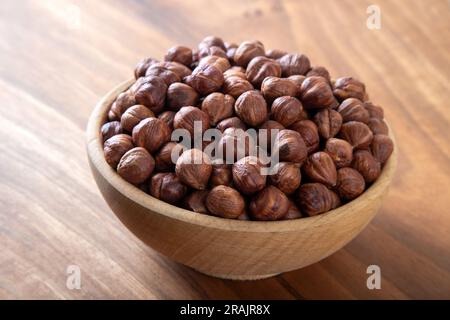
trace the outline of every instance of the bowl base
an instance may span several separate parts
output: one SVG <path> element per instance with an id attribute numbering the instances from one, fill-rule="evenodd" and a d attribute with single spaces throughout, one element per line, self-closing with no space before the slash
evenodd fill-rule
<path id="1" fill-rule="evenodd" d="M 226 280 L 244 281 L 259 280 L 268 278 L 276 276 L 281 274 L 282 273 L 277 273 L 261 275 L 236 275 L 230 274 L 232 275 L 222 274 L 216 274 L 205 272 L 195 269 L 198 272 L 206 275 L 209 276 Z"/>

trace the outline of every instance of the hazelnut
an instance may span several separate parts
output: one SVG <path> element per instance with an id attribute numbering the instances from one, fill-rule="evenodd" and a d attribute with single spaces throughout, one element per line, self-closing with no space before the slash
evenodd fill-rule
<path id="1" fill-rule="evenodd" d="M 172 70 L 168 68 L 170 62 L 158 62 L 160 63 L 155 63 L 150 66 L 147 70 L 145 75 L 146 77 L 151 76 L 155 76 L 161 78 L 166 84 L 168 86 L 176 82 L 180 82 L 182 78 L 175 72 Z"/>
<path id="2" fill-rule="evenodd" d="M 105 123 L 101 128 L 101 132 L 103 140 L 103 142 L 116 135 L 122 133 L 122 129 L 121 125 L 119 121 L 110 121 L 112 122 Z"/>
<path id="3" fill-rule="evenodd" d="M 132 132 L 133 128 L 142 120 L 147 118 L 154 117 L 154 113 L 144 105 L 134 105 L 126 110 L 123 114 L 121 118 L 121 125 L 126 131 L 131 132 Z"/>
<path id="4" fill-rule="evenodd" d="M 269 120 L 265 122 L 259 127 L 260 131 L 262 129 L 267 130 L 267 134 L 265 143 L 267 147 L 267 151 L 271 150 L 272 145 L 275 141 L 276 135 L 277 134 L 275 130 L 279 131 L 285 129 L 285 127 L 278 122 L 273 120 Z M 259 147 L 261 148 L 264 143 L 263 141 L 259 141 Z M 260 139 L 261 138 L 258 133 L 258 139 Z"/>
<path id="5" fill-rule="evenodd" d="M 370 183 L 376 180 L 379 176 L 381 172 L 381 168 L 380 164 L 373 156 L 369 151 L 365 150 L 359 150 L 354 153 L 353 158 L 352 167 L 355 169 L 363 176 L 366 183 Z"/>
<path id="6" fill-rule="evenodd" d="M 370 102 L 364 102 L 363 105 L 369 113 L 370 118 L 374 118 L 381 119 L 381 121 L 384 117 L 384 111 L 381 107 Z"/>
<path id="7" fill-rule="evenodd" d="M 353 159 L 353 148 L 347 141 L 340 139 L 335 138 L 331 138 L 326 141 L 325 150 L 333 160 L 337 168 L 346 167 L 350 165 Z"/>
<path id="8" fill-rule="evenodd" d="M 199 49 L 199 55 L 200 59 L 205 57 L 208 56 L 216 56 L 228 59 L 227 52 L 226 54 L 225 50 L 217 46 L 211 46 L 209 47 L 205 46 Z"/>
<path id="9" fill-rule="evenodd" d="M 324 152 L 316 152 L 308 157 L 303 167 L 305 175 L 312 181 L 321 183 L 329 187 L 335 186 L 337 178 L 336 167 L 332 159 L 328 153 Z"/>
<path id="10" fill-rule="evenodd" d="M 268 101 L 272 101 L 277 98 L 283 96 L 296 96 L 297 92 L 296 86 L 294 82 L 290 80 L 285 78 L 271 77 L 266 77 L 262 83 L 261 88 L 262 93 Z"/>
<path id="11" fill-rule="evenodd" d="M 231 128 L 241 129 L 245 131 L 247 128 L 244 122 L 238 117 L 230 117 L 232 118 L 228 118 L 221 121 L 217 124 L 216 129 L 221 130 L 219 131 L 224 132 L 226 129 Z"/>
<path id="12" fill-rule="evenodd" d="M 158 173 L 151 177 L 150 186 L 150 194 L 154 197 L 161 200 L 171 204 L 177 203 L 184 198 L 188 190 L 188 189 L 179 179 L 175 173 Z"/>
<path id="13" fill-rule="evenodd" d="M 209 127 L 209 118 L 207 114 L 198 108 L 190 106 L 186 106 L 181 108 L 175 115 L 174 120 L 174 129 L 186 129 L 193 137 L 194 133 L 195 122 L 198 122 L 201 126 L 201 132 L 204 133 Z"/>
<path id="14" fill-rule="evenodd" d="M 155 118 L 148 118 L 143 120 L 137 125 L 133 128 L 132 135 L 133 141 L 136 146 L 145 148 L 151 153 L 157 151 L 162 145 L 170 140 L 171 133 L 170 129 L 167 124 L 163 121 L 159 119 Z"/>
<path id="15" fill-rule="evenodd" d="M 164 111 L 158 115 L 158 119 L 162 120 L 163 121 L 167 124 L 171 131 L 172 129 L 173 131 L 173 124 L 174 118 L 176 113 L 173 111 Z"/>
<path id="16" fill-rule="evenodd" d="M 299 204 L 301 211 L 309 216 L 314 216 L 328 211 L 336 207 L 339 202 L 339 198 L 330 190 L 324 185 L 320 183 L 307 183 L 302 185 L 301 185 L 297 193 L 297 203 Z"/>
<path id="17" fill-rule="evenodd" d="M 313 119 L 316 124 L 318 128 L 319 133 L 324 139 L 328 139 L 334 137 L 338 133 L 341 128 L 342 124 L 342 116 L 337 111 L 330 109 L 325 109 L 320 111 L 315 115 Z"/>
<path id="18" fill-rule="evenodd" d="M 232 172 L 233 180 L 235 186 L 238 190 L 244 194 L 248 195 L 253 194 L 261 190 L 265 187 L 266 183 L 266 175 L 262 174 L 262 165 L 260 161 L 257 157 L 251 156 L 242 158 L 233 164 Z"/>
<path id="19" fill-rule="evenodd" d="M 267 104 L 264 98 L 259 91 L 255 90 L 251 91 L 248 91 L 242 94 L 236 101 L 234 108 L 236 113 L 242 121 L 243 120 L 246 124 L 255 127 L 261 124 L 266 121 L 268 116 L 267 109 Z"/>
<path id="20" fill-rule="evenodd" d="M 278 132 L 276 136 L 275 141 L 273 148 L 278 154 L 280 161 L 292 162 L 301 164 L 306 159 L 307 155 L 307 149 L 306 145 L 301 136 L 298 132 L 289 129 L 285 129 Z"/>
<path id="21" fill-rule="evenodd" d="M 318 129 L 316 125 L 313 121 L 309 120 L 301 120 L 292 124 L 288 129 L 293 130 L 299 133 L 304 141 L 307 148 L 307 153 L 309 154 L 316 151 L 319 147 L 320 138 Z"/>
<path id="22" fill-rule="evenodd" d="M 233 109 L 235 101 L 231 95 L 224 94 L 219 92 L 215 92 L 208 95 L 203 101 L 201 106 L 201 110 L 206 113 L 209 117 L 209 122 L 211 126 L 215 126 L 219 122 L 224 119 L 231 117 L 233 114 Z"/>
<path id="23" fill-rule="evenodd" d="M 324 78 L 329 82 L 331 82 L 330 75 L 328 71 L 325 67 L 321 66 L 316 66 L 314 67 L 313 67 L 307 72 L 306 77 L 316 76 L 320 76 Z"/>
<path id="24" fill-rule="evenodd" d="M 310 62 L 307 56 L 303 54 L 287 54 L 278 59 L 282 69 L 282 73 L 283 77 L 288 77 L 292 75 L 305 75 L 310 68 Z"/>
<path id="25" fill-rule="evenodd" d="M 288 96 L 283 96 L 274 100 L 271 107 L 271 114 L 274 120 L 286 127 L 290 126 L 292 124 L 298 120 L 301 116 L 301 112 L 303 109 L 301 102 L 297 98 Z"/>
<path id="26" fill-rule="evenodd" d="M 343 119 L 343 122 L 356 121 L 362 122 L 367 124 L 369 120 L 369 113 L 366 108 L 363 107 L 363 102 L 355 98 L 348 98 L 343 101 L 340 105 L 337 110 L 341 115 Z"/>
<path id="27" fill-rule="evenodd" d="M 220 185 L 213 188 L 209 193 L 206 199 L 206 206 L 209 211 L 214 215 L 225 218 L 229 218 L 233 219 L 236 218 L 242 214 L 245 208 L 245 203 L 244 199 L 239 192 L 232 188 L 222 185 Z"/>
<path id="28" fill-rule="evenodd" d="M 252 153 L 255 147 L 255 143 L 250 135 L 246 132 L 241 129 L 237 128 L 228 128 L 223 131 L 222 136 L 219 141 L 217 146 L 218 150 L 222 150 L 222 158 L 228 163 L 233 163 L 238 160 Z"/>
<path id="29" fill-rule="evenodd" d="M 256 220 L 262 220 L 267 221 L 274 220 L 278 220 L 284 217 L 287 213 L 290 205 L 289 200 L 284 193 L 277 188 L 273 186 L 267 186 L 255 196 L 253 198 L 250 203 L 249 207 L 250 215 Z"/>
<path id="30" fill-rule="evenodd" d="M 188 106 L 196 105 L 198 101 L 199 96 L 197 92 L 193 88 L 188 85 L 183 83 L 176 82 L 171 84 L 168 88 L 167 93 L 167 108 L 174 111 L 178 111 L 181 107 Z"/>
<path id="31" fill-rule="evenodd" d="M 216 56 L 207 56 L 202 58 L 199 62 L 199 66 L 203 66 L 210 65 L 215 67 L 221 71 L 222 73 L 228 70 L 231 66 L 228 60 L 228 59 L 222 57 Z"/>
<path id="32" fill-rule="evenodd" d="M 310 77 L 306 77 L 304 81 L 302 82 L 300 90 L 300 97 L 302 102 L 307 110 L 321 109 L 329 107 L 332 108 L 336 107 L 338 103 L 333 95 L 330 85 L 325 78 L 318 76 L 312 76 Z"/>
<path id="33" fill-rule="evenodd" d="M 371 144 L 371 150 L 374 157 L 376 159 L 382 164 L 384 164 L 388 159 L 392 153 L 394 147 L 393 142 L 390 138 L 389 136 L 382 134 L 378 134 L 374 135 L 373 140 Z"/>
<path id="34" fill-rule="evenodd" d="M 122 115 L 127 109 L 136 104 L 136 99 L 135 95 L 128 91 L 119 94 L 115 101 L 111 107 L 111 111 L 115 116 L 116 119 L 120 120 L 120 119 Z"/>
<path id="35" fill-rule="evenodd" d="M 266 77 L 270 76 L 281 77 L 281 67 L 279 63 L 275 60 L 263 56 L 259 56 L 252 59 L 249 63 L 247 67 L 246 72 L 247 79 L 251 82 L 253 86 L 259 88 Z"/>
<path id="36" fill-rule="evenodd" d="M 290 220 L 302 218 L 303 216 L 300 210 L 297 206 L 293 201 L 289 200 L 289 206 L 288 210 L 286 214 L 282 219 L 283 220 Z"/>
<path id="37" fill-rule="evenodd" d="M 334 84 L 334 88 L 333 92 L 336 97 L 341 100 L 344 100 L 348 98 L 356 98 L 364 102 L 365 92 L 365 85 L 358 80 L 352 77 L 343 77 L 336 79 Z"/>
<path id="38" fill-rule="evenodd" d="M 158 62 L 158 61 L 152 58 L 146 58 L 137 63 L 137 64 L 134 71 L 135 79 L 137 79 L 141 77 L 144 77 L 147 70 L 149 66 L 153 64 Z"/>
<path id="39" fill-rule="evenodd" d="M 209 193 L 209 190 L 196 190 L 189 194 L 183 201 L 183 207 L 194 212 L 204 214 L 209 214 L 209 212 L 206 206 L 206 200 Z"/>
<path id="40" fill-rule="evenodd" d="M 159 172 L 164 172 L 173 171 L 177 158 L 180 156 L 184 150 L 182 145 L 171 141 L 164 144 L 158 151 L 155 156 L 155 169 Z M 172 160 L 172 153 L 176 152 L 178 155 L 178 157 Z"/>
<path id="41" fill-rule="evenodd" d="M 367 124 L 370 129 L 374 135 L 378 134 L 382 134 L 386 135 L 389 133 L 389 129 L 387 125 L 384 121 L 384 120 L 377 118 L 370 118 Z"/>
<path id="42" fill-rule="evenodd" d="M 236 64 L 243 67 L 247 67 L 248 63 L 254 58 L 260 56 L 265 56 L 265 51 L 264 47 L 262 43 L 258 41 L 243 41 L 236 50 L 234 56 L 234 60 Z"/>
<path id="43" fill-rule="evenodd" d="M 276 49 L 271 49 L 266 51 L 266 57 L 270 58 L 275 60 L 280 58 L 287 54 L 287 52 L 282 50 Z"/>
<path id="44" fill-rule="evenodd" d="M 341 138 L 347 141 L 356 149 L 363 149 L 368 148 L 373 139 L 373 135 L 369 127 L 365 124 L 361 122 L 353 121 L 349 121 L 351 122 L 344 123 L 341 128 L 339 135 Z"/>
<path id="45" fill-rule="evenodd" d="M 224 80 L 222 71 L 215 66 L 205 64 L 207 65 L 200 65 L 196 68 L 194 70 L 191 75 L 186 77 L 184 81 L 193 88 L 199 93 L 204 96 L 215 91 L 219 90 L 222 85 Z"/>
<path id="46" fill-rule="evenodd" d="M 115 169 L 123 155 L 128 151 L 134 147 L 132 139 L 129 135 L 125 134 L 119 134 L 115 135 L 104 142 L 104 151 L 105 159 L 108 164 Z"/>
<path id="47" fill-rule="evenodd" d="M 133 184 L 138 184 L 142 183 L 149 178 L 154 169 L 155 163 L 153 158 L 147 150 L 141 147 L 136 147 L 126 152 L 122 157 L 117 167 L 117 173 L 125 180 Z"/>
<path id="48" fill-rule="evenodd" d="M 170 48 L 166 54 L 164 58 L 165 61 L 174 61 L 182 64 L 189 67 L 192 63 L 192 57 L 193 53 L 191 49 L 187 47 L 181 46 L 175 46 L 171 48 Z"/>
<path id="49" fill-rule="evenodd" d="M 292 194 L 300 186 L 301 180 L 301 174 L 300 170 L 297 165 L 287 162 L 280 162 L 275 165 L 273 169 L 275 173 L 269 176 L 269 183 L 275 186 L 280 190 L 286 194 Z"/>
<path id="50" fill-rule="evenodd" d="M 219 47 L 224 50 L 226 49 L 224 41 L 219 37 L 215 36 L 207 36 L 200 42 L 198 46 L 199 48 L 200 49 L 204 47 L 209 47 L 214 46 Z"/>
<path id="51" fill-rule="evenodd" d="M 150 109 L 153 113 L 158 113 L 162 110 L 164 106 L 167 88 L 166 84 L 160 77 L 154 76 L 149 76 L 144 78 L 144 81 L 136 88 L 136 92 L 135 97 L 138 104 L 144 105 Z"/>
<path id="52" fill-rule="evenodd" d="M 176 162 L 176 167 L 175 171 L 180 180 L 185 184 L 195 189 L 200 190 L 205 189 L 207 185 L 212 171 L 212 167 L 210 158 L 204 153 L 200 150 L 196 149 L 190 149 L 183 152 Z"/>
<path id="53" fill-rule="evenodd" d="M 213 162 L 213 166 L 212 173 L 210 179 L 210 185 L 213 187 L 220 185 L 232 186 L 232 180 L 233 182 L 232 173 L 232 166 L 228 164 L 214 163 L 214 160 Z"/>
<path id="54" fill-rule="evenodd" d="M 360 173 L 356 170 L 351 168 L 346 167 L 338 170 L 337 173 L 337 181 L 336 190 L 340 197 L 344 200 L 352 200 L 362 194 L 365 188 L 365 183 L 364 179 Z"/>
<path id="55" fill-rule="evenodd" d="M 224 81 L 223 88 L 223 92 L 232 96 L 235 98 L 237 98 L 245 92 L 246 92 L 250 91 L 255 89 L 254 88 L 252 84 L 245 78 L 243 78 L 239 76 L 233 75 L 235 76 L 227 76 Z"/>

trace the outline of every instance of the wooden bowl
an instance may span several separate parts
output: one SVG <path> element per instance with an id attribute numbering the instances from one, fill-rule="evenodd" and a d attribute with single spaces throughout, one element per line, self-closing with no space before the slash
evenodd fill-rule
<path id="1" fill-rule="evenodd" d="M 395 147 L 393 154 L 385 165 L 379 178 L 360 197 L 345 205 L 321 215 L 301 219 L 271 222 L 231 220 L 195 213 L 169 204 L 152 197 L 124 180 L 106 163 L 103 152 L 100 128 L 106 119 L 108 109 L 118 94 L 131 86 L 131 80 L 120 85 L 107 94 L 98 104 L 90 117 L 87 129 L 87 147 L 90 166 L 101 193 L 112 210 L 127 228 L 145 243 L 155 250 L 172 259 L 206 274 L 221 278 L 241 280 L 260 279 L 307 266 L 323 259 L 340 249 L 358 235 L 371 220 L 379 209 L 395 171 L 397 156 Z"/>

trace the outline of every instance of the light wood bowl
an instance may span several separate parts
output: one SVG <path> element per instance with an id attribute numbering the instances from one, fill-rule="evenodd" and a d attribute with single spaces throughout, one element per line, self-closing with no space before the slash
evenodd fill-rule
<path id="1" fill-rule="evenodd" d="M 109 92 L 98 104 L 90 117 L 87 129 L 87 150 L 91 169 L 101 193 L 112 210 L 127 228 L 145 243 L 163 255 L 206 274 L 221 278 L 240 280 L 260 279 L 307 266 L 323 259 L 340 249 L 357 236 L 371 220 L 379 209 L 395 171 L 397 159 L 396 147 L 377 181 L 358 198 L 345 205 L 321 215 L 294 220 L 268 222 L 232 220 L 199 214 L 174 206 L 154 198 L 122 179 L 106 162 L 104 158 L 100 131 L 101 125 L 105 122 L 108 109 L 119 93 L 127 89 L 133 81 L 129 80 Z"/>

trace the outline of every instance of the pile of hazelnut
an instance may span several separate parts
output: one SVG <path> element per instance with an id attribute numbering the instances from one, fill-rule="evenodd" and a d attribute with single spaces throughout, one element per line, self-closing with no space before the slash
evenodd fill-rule
<path id="1" fill-rule="evenodd" d="M 239 45 L 225 42 L 219 37 L 209 36 L 202 40 L 196 50 L 181 46 L 170 47 L 162 62 L 149 58 L 140 61 L 134 70 L 136 81 L 124 92 L 120 93 L 109 110 L 108 121 L 101 127 L 106 161 L 122 178 L 158 199 L 194 212 L 233 219 L 252 220 L 282 220 L 312 216 L 326 212 L 356 198 L 379 177 L 381 170 L 393 151 L 393 143 L 389 136 L 382 108 L 370 102 L 363 83 L 352 77 L 344 77 L 333 80 L 323 66 L 311 66 L 310 61 L 304 54 L 288 53 L 281 50 L 267 50 L 260 41 L 245 41 Z M 273 174 L 265 175 L 260 169 L 268 164 L 252 154 L 250 149 L 259 145 L 245 130 L 250 128 L 257 129 L 276 130 L 275 144 L 268 147 L 277 150 L 279 162 L 275 164 Z M 181 147 L 179 141 L 172 141 L 172 131 L 182 128 L 194 135 L 194 122 L 200 122 L 202 132 L 214 127 L 224 134 L 215 142 L 206 141 L 199 146 Z M 225 151 L 227 146 L 243 141 L 244 149 L 231 155 L 234 163 L 230 164 L 213 158 L 203 151 L 211 142 Z M 179 157 L 173 162 L 174 151 Z"/>

